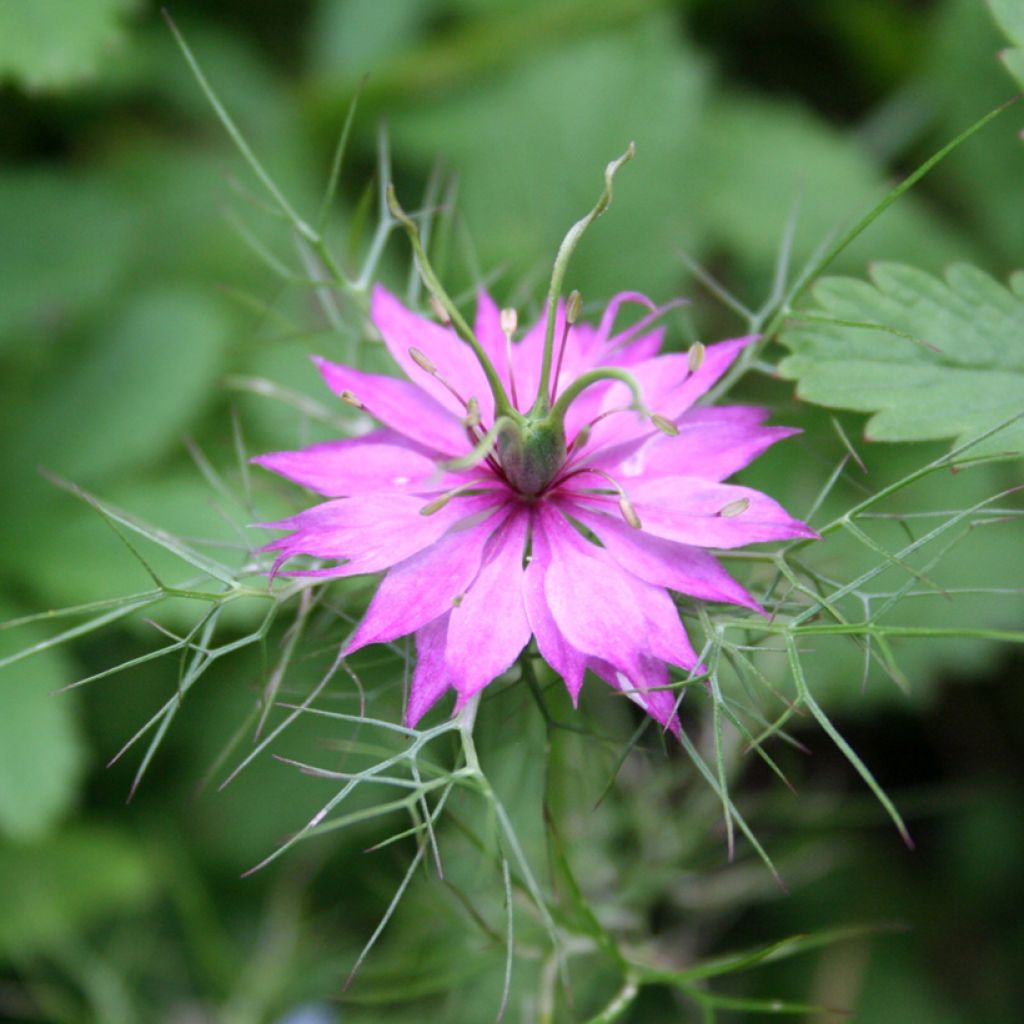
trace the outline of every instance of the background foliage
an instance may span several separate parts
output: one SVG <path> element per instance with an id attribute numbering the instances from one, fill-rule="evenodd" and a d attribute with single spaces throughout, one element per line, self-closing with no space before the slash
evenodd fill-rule
<path id="1" fill-rule="evenodd" d="M 1024 26 L 1014 1 L 790 3 L 785 18 L 754 2 L 424 0 L 182 3 L 172 9 L 220 96 L 297 209 L 316 213 L 338 131 L 363 73 L 369 72 L 326 238 L 354 269 L 372 241 L 380 121 L 386 123 L 399 193 L 458 204 L 434 241 L 437 261 L 455 293 L 484 277 L 503 300 L 535 308 L 550 257 L 567 226 L 592 204 L 599 169 L 633 137 L 639 156 L 618 180 L 615 206 L 581 249 L 570 280 L 593 303 L 623 288 L 694 301 L 672 324 L 679 342 L 739 333 L 744 321 L 694 279 L 693 259 L 755 309 L 769 295 L 789 225 L 795 269 L 884 195 L 886 186 L 1024 85 Z M 733 796 L 788 882 L 787 895 L 742 840 L 728 865 L 720 801 L 683 756 L 635 751 L 597 812 L 592 812 L 635 724 L 628 710 L 588 692 L 584 709 L 611 743 L 546 728 L 523 686 L 504 695 L 498 716 L 482 711 L 478 747 L 537 864 L 550 863 L 555 891 L 572 891 L 538 816 L 542 796 L 562 826 L 574 873 L 602 920 L 667 967 L 825 927 L 893 924 L 791 960 L 778 957 L 724 985 L 727 996 L 853 1008 L 861 1021 L 1015 1021 L 1019 992 L 1022 704 L 1019 655 L 987 634 L 1021 629 L 1019 459 L 942 470 L 897 491 L 865 527 L 876 546 L 896 552 L 939 524 L 950 550 L 878 574 L 843 599 L 867 618 L 900 592 L 900 621 L 934 637 L 891 640 L 899 670 L 887 672 L 843 635 L 800 639 L 809 686 L 907 817 L 918 848 L 910 854 L 853 771 L 806 714 L 787 723 L 795 745 L 770 748 L 800 794 L 793 797 L 733 733 Z M 293 497 L 264 479 L 244 480 L 234 454 L 291 446 L 338 430 L 305 354 L 346 357 L 354 340 L 278 262 L 298 258 L 285 225 L 262 214 L 254 189 L 152 5 L 124 0 L 0 4 L 0 282 L 0 475 L 0 622 L 0 664 L 59 628 L 26 616 L 149 589 L 153 582 L 101 515 L 39 474 L 40 466 L 224 558 L 252 543 L 247 524 L 274 516 Z M 264 756 L 217 792 L 234 761 L 218 761 L 272 674 L 282 632 L 215 665 L 182 707 L 131 806 L 124 806 L 142 751 L 102 767 L 179 685 L 179 664 L 152 660 L 57 698 L 53 690 L 142 656 L 194 621 L 194 606 L 180 600 L 102 631 L 0 667 L 0 1015 L 15 1020 L 345 1021 L 482 1020 L 501 999 L 502 878 L 474 855 L 470 836 L 449 835 L 447 886 L 419 876 L 343 1002 L 341 985 L 404 875 L 411 853 L 400 843 L 366 855 L 390 831 L 373 822 L 301 847 L 254 877 L 238 879 L 323 802 L 323 786 Z M 1013 109 L 961 147 L 842 254 L 811 298 L 739 391 L 806 432 L 749 470 L 744 479 L 806 513 L 851 443 L 857 452 L 818 511 L 818 526 L 1014 413 L 1024 360 L 1021 114 Z M 331 663 L 339 609 L 354 615 L 367 592 L 354 585 L 308 621 L 305 654 L 290 668 L 284 700 L 304 695 Z M 351 754 L 370 739 L 321 720 L 298 721 L 274 752 L 314 760 Z M 827 586 L 874 571 L 880 553 L 843 528 L 814 569 Z M 574 977 L 581 1020 L 615 995 L 599 956 Z M 673 988 L 653 984 L 632 1008 L 632 1021 L 688 1020 Z M 529 1020 L 544 981 L 542 963 L 516 965 L 514 1012 Z M 220 627 L 237 638 L 259 627 L 265 601 L 225 606 Z M 690 698 L 695 744 L 713 762 L 714 726 L 708 706 Z M 136 543 L 159 577 L 177 580 L 182 562 L 143 538 Z M 382 277 L 404 288 L 409 262 L 397 241 L 383 251 Z M 377 657 L 358 666 L 371 689 L 401 662 Z M 1020 445 L 1020 425 L 986 441 L 991 451 Z M 782 653 L 760 666 L 780 686 L 789 669 Z M 767 586 L 770 567 L 752 566 L 752 581 Z"/>

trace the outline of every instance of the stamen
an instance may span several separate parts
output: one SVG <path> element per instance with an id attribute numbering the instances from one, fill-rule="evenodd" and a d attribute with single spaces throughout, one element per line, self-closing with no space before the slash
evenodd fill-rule
<path id="1" fill-rule="evenodd" d="M 516 331 L 518 324 L 517 311 L 513 308 L 505 308 L 500 311 L 500 326 L 506 340 L 506 356 L 510 386 L 512 405 L 518 409 L 518 402 L 512 357 L 512 336 Z"/>
<path id="2" fill-rule="evenodd" d="M 411 359 L 422 369 L 435 379 L 468 411 L 469 403 L 462 396 L 437 369 L 429 358 L 421 351 L 414 347 L 409 347 L 408 352 Z"/>
<path id="3" fill-rule="evenodd" d="M 642 529 L 642 523 L 639 516 L 626 491 L 618 481 L 604 470 L 592 467 L 586 467 L 575 470 L 562 479 L 561 483 L 574 476 L 589 473 L 597 475 L 608 481 L 618 494 L 618 507 L 625 522 L 634 529 Z"/>
<path id="4" fill-rule="evenodd" d="M 750 503 L 749 499 L 745 498 L 741 498 L 727 504 L 719 510 L 718 515 L 724 518 L 732 518 L 741 515 L 749 507 Z"/>
<path id="5" fill-rule="evenodd" d="M 678 436 L 679 432 L 678 427 L 671 421 L 665 417 L 657 413 L 653 413 L 650 418 L 653 425 L 660 431 L 668 436 L 673 437 Z"/>
<path id="6" fill-rule="evenodd" d="M 688 352 L 688 357 L 687 361 L 688 369 L 691 374 L 697 372 L 703 363 L 706 350 L 704 345 L 698 341 L 691 346 Z"/>
<path id="7" fill-rule="evenodd" d="M 463 421 L 466 427 L 471 429 L 479 425 L 481 417 L 479 403 L 476 398 L 471 397 L 467 404 L 467 415 Z"/>
<path id="8" fill-rule="evenodd" d="M 350 405 L 358 409 L 364 409 L 365 407 L 362 401 L 355 396 L 350 390 L 343 390 L 340 395 L 341 400 Z"/>
<path id="9" fill-rule="evenodd" d="M 414 347 L 410 347 L 408 351 L 411 358 L 423 369 L 430 374 L 436 376 L 437 370 L 434 365 L 423 352 Z"/>
<path id="10" fill-rule="evenodd" d="M 438 320 L 445 326 L 452 325 L 451 317 L 439 299 L 433 294 L 429 294 L 429 303 L 431 308 Z"/>
<path id="11" fill-rule="evenodd" d="M 577 290 L 572 290 L 566 304 L 565 319 L 559 350 L 551 385 L 550 401 L 554 403 L 569 331 L 578 319 L 582 304 L 581 293 Z"/>
<path id="12" fill-rule="evenodd" d="M 454 498 L 464 496 L 467 492 L 477 489 L 491 481 L 487 479 L 480 479 L 463 484 L 441 495 L 429 502 L 420 509 L 420 514 L 424 516 L 430 516 L 441 510 Z"/>

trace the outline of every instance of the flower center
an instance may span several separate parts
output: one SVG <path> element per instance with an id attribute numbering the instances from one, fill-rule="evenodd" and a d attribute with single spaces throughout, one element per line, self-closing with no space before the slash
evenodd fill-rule
<path id="1" fill-rule="evenodd" d="M 519 422 L 512 421 L 498 434 L 496 445 L 501 469 L 509 485 L 523 497 L 529 499 L 537 497 L 552 483 L 564 465 L 566 457 L 566 443 L 563 421 L 549 416 L 543 419 L 521 418 Z"/>

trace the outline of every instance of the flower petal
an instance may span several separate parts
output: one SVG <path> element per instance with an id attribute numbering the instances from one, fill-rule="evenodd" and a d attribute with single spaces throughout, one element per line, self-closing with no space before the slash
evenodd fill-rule
<path id="1" fill-rule="evenodd" d="M 263 526 L 294 531 L 290 535 L 271 542 L 263 549 L 280 551 L 279 563 L 297 554 L 305 554 L 326 559 L 346 559 L 346 564 L 319 574 L 344 576 L 381 571 L 413 555 L 437 541 L 456 522 L 500 505 L 505 498 L 499 491 L 454 499 L 432 515 L 423 515 L 424 499 L 413 495 L 376 493 L 324 502 L 288 519 Z"/>
<path id="2" fill-rule="evenodd" d="M 633 678 L 642 673 L 641 656 L 648 655 L 689 668 L 696 664 L 696 657 L 683 629 L 673 602 L 665 590 L 644 582 L 621 569 L 604 550 L 589 543 L 554 509 L 542 508 L 538 521 L 551 547 L 552 556 L 545 578 L 545 593 L 554 619 L 560 631 L 574 648 L 592 657 L 603 659 Z"/>
<path id="3" fill-rule="evenodd" d="M 349 644 L 346 653 L 351 653 L 367 644 L 387 642 L 416 630 L 452 609 L 454 600 L 465 593 L 477 575 L 486 544 L 503 522 L 492 515 L 463 529 L 453 529 L 432 545 L 392 567 L 380 584 L 360 625 Z"/>
<path id="4" fill-rule="evenodd" d="M 314 356 L 314 361 L 329 387 L 339 395 L 346 391 L 356 397 L 370 415 L 410 439 L 446 455 L 462 455 L 469 451 L 471 446 L 459 417 L 451 413 L 414 384 L 394 377 L 367 373 Z"/>
<path id="5" fill-rule="evenodd" d="M 545 592 L 545 578 L 552 559 L 551 548 L 543 529 L 534 529 L 532 537 L 532 549 L 531 558 L 524 575 L 524 602 L 531 629 L 542 657 L 562 677 L 575 707 L 582 686 L 588 658 L 569 643 L 558 627 L 551 613 Z"/>
<path id="6" fill-rule="evenodd" d="M 698 477 L 711 481 L 721 481 L 742 469 L 777 442 L 799 433 L 800 429 L 785 427 L 763 427 L 727 424 L 709 425 L 699 420 L 691 421 L 685 415 L 678 426 L 679 435 L 670 437 L 660 433 L 648 439 L 628 457 L 618 462 L 607 448 L 593 464 L 607 469 L 628 489 L 628 479 L 637 477 L 684 476 Z"/>
<path id="7" fill-rule="evenodd" d="M 437 371 L 465 401 L 476 397 L 485 423 L 489 424 L 493 418 L 494 409 L 493 398 L 484 373 L 471 348 L 457 334 L 453 328 L 435 323 L 412 312 L 380 284 L 373 289 L 371 304 L 371 317 L 393 358 L 415 385 L 432 396 L 437 402 L 460 418 L 465 415 L 465 407 L 442 382 L 425 370 L 410 355 L 410 349 L 416 348 L 433 364 Z"/>
<path id="8" fill-rule="evenodd" d="M 387 429 L 363 436 L 322 443 L 298 450 L 273 452 L 254 457 L 251 461 L 296 483 L 330 497 L 350 496 L 374 491 L 417 492 L 445 490 L 457 485 L 451 473 L 443 477 L 432 458 L 402 442 L 404 438 Z"/>
<path id="9" fill-rule="evenodd" d="M 443 615 L 418 630 L 416 634 L 416 665 L 411 683 L 404 719 L 406 727 L 414 728 L 423 716 L 449 688 L 448 675 L 444 657 L 449 617 Z"/>
<path id="10" fill-rule="evenodd" d="M 676 710 L 682 691 L 666 689 L 670 682 L 666 664 L 655 659 L 645 658 L 641 660 L 641 672 L 631 678 L 609 664 L 595 660 L 590 667 L 601 678 L 614 688 L 625 694 L 644 711 L 679 738 L 681 737 L 681 728 Z"/>
<path id="11" fill-rule="evenodd" d="M 735 548 L 746 544 L 794 538 L 816 538 L 818 534 L 802 522 L 793 518 L 775 501 L 759 491 L 741 486 L 709 482 L 696 477 L 668 476 L 649 479 L 642 478 L 629 483 L 628 492 L 645 532 L 684 544 L 702 547 Z M 609 512 L 617 507 L 616 499 L 592 494 L 577 494 L 575 498 L 590 507 Z"/>
<path id="12" fill-rule="evenodd" d="M 528 515 L 521 511 L 512 514 L 503 527 L 493 538 L 484 563 L 473 585 L 459 604 L 451 610 L 445 658 L 451 682 L 459 694 L 458 706 L 510 667 L 530 638 L 530 628 L 523 603 L 523 561 Z"/>
<path id="13" fill-rule="evenodd" d="M 761 607 L 751 595 L 730 576 L 714 556 L 702 548 L 676 543 L 630 527 L 620 519 L 576 507 L 570 511 L 585 526 L 593 531 L 608 552 L 622 568 L 645 582 L 707 601 L 719 601 L 740 605 L 761 613 Z"/>

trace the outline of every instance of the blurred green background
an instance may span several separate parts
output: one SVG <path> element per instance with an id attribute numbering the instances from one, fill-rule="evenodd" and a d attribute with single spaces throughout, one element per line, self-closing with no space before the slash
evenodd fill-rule
<path id="1" fill-rule="evenodd" d="M 289 198 L 313 216 L 354 88 L 369 73 L 327 235 L 346 262 L 359 257 L 359 226 L 373 210 L 379 124 L 386 126 L 399 195 L 414 204 L 440 167 L 458 210 L 438 259 L 453 291 L 484 277 L 501 300 L 536 308 L 551 256 L 567 226 L 593 203 L 604 164 L 635 138 L 638 157 L 617 179 L 615 205 L 580 250 L 569 281 L 595 302 L 625 288 L 694 301 L 674 325 L 679 337 L 737 334 L 743 325 L 692 279 L 684 252 L 754 307 L 768 295 L 783 233 L 796 208 L 795 265 L 880 198 L 889 184 L 1019 88 L 996 55 L 1010 43 L 978 0 L 794 0 L 786 5 L 724 0 L 181 0 L 170 7 L 220 96 Z M 235 479 L 233 416 L 250 452 L 296 445 L 326 428 L 289 406 L 239 389 L 237 378 L 262 378 L 324 400 L 305 354 L 346 352 L 307 290 L 285 284 L 255 249 L 295 258 L 287 231 L 253 200 L 254 184 L 202 97 L 155 6 L 138 0 L 3 0 L 0 12 L 0 621 L 146 589 L 147 575 L 96 513 L 39 475 L 42 466 L 173 532 L 231 545 L 250 517 L 226 508 L 190 455 L 186 437 Z M 174 688 L 177 668 L 155 661 L 57 698 L 52 690 L 152 650 L 162 635 L 142 617 L 0 669 L 0 1020 L 308 1022 L 493 1019 L 502 955 L 440 884 L 420 879 L 348 997 L 340 986 L 404 872 L 408 851 L 361 852 L 384 835 L 367 829 L 311 844 L 251 878 L 238 877 L 317 807 L 323 791 L 265 757 L 222 792 L 203 784 L 258 694 L 266 667 L 248 651 L 206 677 L 161 747 L 133 803 L 124 804 L 141 752 L 103 766 Z M 901 650 L 913 692 L 861 676 L 857 652 L 815 660 L 815 690 L 910 819 L 919 849 L 910 854 L 842 759 L 808 723 L 795 730 L 814 756 L 792 755 L 797 799 L 754 765 L 739 784 L 742 801 L 792 886 L 787 896 L 753 859 L 727 866 L 714 804 L 682 759 L 657 768 L 678 778 L 653 781 L 639 765 L 577 837 L 580 875 L 602 901 L 639 918 L 661 955 L 683 958 L 865 920 L 898 927 L 746 976 L 735 991 L 846 1007 L 862 1022 L 1014 1022 L 1021 1013 L 1024 698 L 1021 657 L 984 642 L 934 641 Z M 1024 159 L 1020 113 L 1012 110 L 958 151 L 843 254 L 838 270 L 861 275 L 868 261 L 894 259 L 932 271 L 964 259 L 1002 279 L 1024 264 Z M 958 601 L 914 604 L 914 622 L 1020 626 L 1024 541 L 1014 520 L 972 532 L 944 563 L 942 582 L 999 589 Z M 797 512 L 805 510 L 844 451 L 826 413 L 797 405 L 790 384 L 764 379 L 747 390 L 807 432 L 747 476 Z M 907 497 L 917 509 L 962 508 L 1019 480 L 1019 462 L 926 481 Z M 918 466 L 942 446 L 887 446 L 865 451 L 870 489 Z M 648 993 L 629 1021 L 691 1020 L 669 993 Z M 0 631 L 0 658 L 53 634 L 44 622 Z M 320 670 L 334 634 L 325 634 L 290 683 L 299 692 Z M 287 739 L 292 754 L 330 744 L 329 729 L 307 724 Z M 384 279 L 404 286 L 409 262 L 398 239 L 384 253 Z M 551 768 L 571 776 L 590 755 L 567 743 Z M 831 548 L 838 578 L 854 575 L 863 552 Z M 277 512 L 286 492 L 258 481 L 261 514 Z M 537 782 L 528 771 L 515 795 L 535 815 Z M 579 1020 L 601 979 L 582 980 Z M 170 609 L 159 624 L 181 630 L 185 611 Z M 228 628 L 251 629 L 255 613 L 243 610 Z M 859 418 L 842 418 L 861 450 Z"/>

